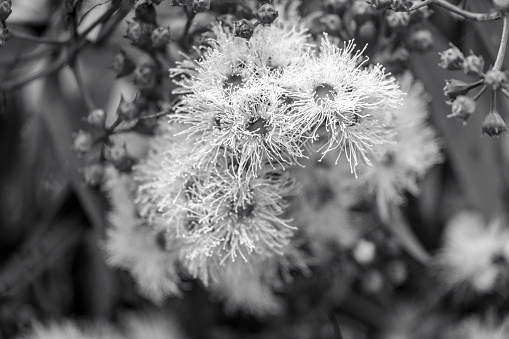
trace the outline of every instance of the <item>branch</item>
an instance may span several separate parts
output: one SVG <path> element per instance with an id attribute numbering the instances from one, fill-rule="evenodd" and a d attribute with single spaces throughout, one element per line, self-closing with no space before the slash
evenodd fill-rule
<path id="1" fill-rule="evenodd" d="M 35 36 L 14 30 L 13 29 L 8 27 L 7 29 L 8 33 L 11 37 L 19 39 L 38 43 L 47 44 L 64 45 L 70 42 L 70 40 L 69 39 L 59 40 L 54 39 L 45 37 L 41 37 Z"/>
<path id="2" fill-rule="evenodd" d="M 444 0 L 426 0 L 421 3 L 409 9 L 409 11 L 413 11 L 423 7 L 433 4 L 439 7 L 443 8 L 468 20 L 473 21 L 482 22 L 498 20 L 506 16 L 503 12 L 499 11 L 488 13 L 477 13 L 465 10 L 458 7 Z"/>
<path id="3" fill-rule="evenodd" d="M 493 67 L 494 70 L 501 70 L 505 55 L 505 53 L 507 45 L 509 33 L 509 19 L 508 17 L 504 17 L 503 24 L 503 30 L 500 44 L 499 49 L 495 63 Z"/>

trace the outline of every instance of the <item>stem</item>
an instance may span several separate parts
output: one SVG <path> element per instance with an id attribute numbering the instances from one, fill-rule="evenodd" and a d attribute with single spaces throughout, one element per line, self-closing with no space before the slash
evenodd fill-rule
<path id="1" fill-rule="evenodd" d="M 147 119 L 156 118 L 167 115 L 168 114 L 172 111 L 170 110 L 165 110 L 152 114 L 143 116 L 137 119 L 142 120 Z"/>
<path id="2" fill-rule="evenodd" d="M 410 11 L 414 11 L 421 8 L 429 5 L 433 3 L 434 0 L 426 0 L 422 2 L 423 3 L 418 4 L 413 7 L 408 10 Z"/>
<path id="3" fill-rule="evenodd" d="M 69 39 L 59 40 L 57 40 L 45 37 L 40 37 L 31 35 L 21 32 L 16 31 L 11 28 L 7 28 L 8 32 L 11 37 L 19 39 L 38 43 L 47 44 L 64 45 L 68 43 L 69 43 Z"/>
<path id="4" fill-rule="evenodd" d="M 484 92 L 487 88 L 487 87 L 488 86 L 484 85 L 479 92 L 472 97 L 472 98 L 474 101 L 478 100 L 478 99 Z"/>
<path id="5" fill-rule="evenodd" d="M 504 17 L 503 22 L 503 30 L 500 44 L 499 49 L 495 63 L 493 67 L 494 70 L 501 70 L 501 69 L 505 55 L 508 40 L 509 32 L 509 17 Z"/>
<path id="6" fill-rule="evenodd" d="M 421 3 L 409 9 L 409 11 L 413 11 L 425 6 L 433 4 L 439 7 L 443 8 L 464 18 L 471 21 L 476 21 L 481 22 L 498 20 L 505 16 L 503 12 L 499 11 L 488 13 L 477 13 L 468 11 L 460 8 L 444 0 L 426 0 Z"/>

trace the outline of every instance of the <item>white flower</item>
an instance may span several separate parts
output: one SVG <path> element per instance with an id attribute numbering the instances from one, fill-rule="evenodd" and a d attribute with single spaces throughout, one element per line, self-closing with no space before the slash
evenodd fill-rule
<path id="1" fill-rule="evenodd" d="M 349 174 L 350 168 L 345 162 L 334 166 L 335 158 L 328 155 L 319 162 L 320 155 L 313 153 L 308 160 L 302 162 L 305 167 L 296 167 L 291 169 L 291 173 L 295 176 L 300 186 L 300 191 L 291 201 L 291 216 L 295 219 L 294 223 L 309 241 L 314 257 L 323 258 L 328 255 L 328 244 L 343 249 L 348 249 L 353 246 L 366 230 L 366 222 L 361 222 L 349 211 L 350 207 L 358 203 L 360 197 L 357 192 L 351 189 L 351 183 L 354 178 Z"/>
<path id="2" fill-rule="evenodd" d="M 485 317 L 472 316 L 464 320 L 458 325 L 448 334 L 447 338 L 454 339 L 505 339 L 509 337 L 509 316 L 499 321 L 496 318 L 493 314 L 489 314 Z"/>
<path id="3" fill-rule="evenodd" d="M 123 268 L 129 271 L 136 281 L 142 294 L 155 302 L 160 302 L 168 295 L 179 296 L 181 292 L 178 285 L 180 280 L 176 266 L 179 255 L 179 245 L 175 242 L 172 250 L 164 248 L 164 235 L 150 227 L 145 220 L 139 217 L 134 202 L 132 188 L 135 184 L 130 176 L 119 174 L 113 169 L 109 168 L 106 173 L 106 185 L 112 205 L 112 210 L 107 216 L 110 226 L 107 231 L 107 239 L 104 246 L 107 253 L 106 261 L 111 266 Z"/>
<path id="4" fill-rule="evenodd" d="M 280 82 L 291 87 L 291 97 L 295 100 L 291 107 L 295 110 L 296 122 L 302 126 L 302 131 L 306 133 L 311 132 L 311 137 L 316 140 L 319 136 L 320 128 L 325 128 L 328 140 L 320 150 L 325 154 L 334 150 L 338 151 L 337 162 L 344 151 L 353 174 L 360 159 L 369 164 L 368 152 L 376 145 L 383 144 L 389 142 L 392 134 L 387 125 L 391 112 L 400 105 L 402 94 L 397 85 L 394 78 L 388 76 L 380 65 L 369 67 L 363 67 L 365 60 L 361 59 L 362 51 L 355 52 L 355 44 L 351 41 L 345 44 L 342 48 L 338 48 L 326 38 L 322 40 L 319 51 L 313 57 L 306 61 L 305 67 L 298 66 L 291 66 L 288 75 Z"/>
<path id="5" fill-rule="evenodd" d="M 252 257 L 284 256 L 290 240 L 293 234 L 294 228 L 288 224 L 289 220 L 280 218 L 287 206 L 285 197 L 293 193 L 295 188 L 294 183 L 285 172 L 274 170 L 266 165 L 260 171 L 259 176 L 244 183 L 239 183 L 228 171 L 213 173 L 205 181 L 198 178 L 194 181 L 193 190 L 189 192 L 189 197 L 186 207 L 190 221 L 186 231 L 180 234 L 188 246 L 183 251 L 187 263 L 186 267 L 194 277 L 199 277 L 207 285 L 209 275 L 215 280 L 217 269 L 227 261 L 234 261 L 240 258 L 245 262 L 249 262 Z"/>
<path id="6" fill-rule="evenodd" d="M 463 296 L 462 292 L 472 291 L 481 294 L 492 292 L 504 268 L 499 263 L 508 261 L 509 256 L 506 252 L 506 248 L 509 241 L 509 233 L 500 219 L 493 220 L 487 226 L 480 214 L 469 212 L 462 212 L 456 216 L 449 222 L 445 231 L 443 247 L 435 259 L 435 266 L 442 283 L 445 288 Z"/>
<path id="7" fill-rule="evenodd" d="M 388 125 L 395 132 L 393 142 L 377 146 L 370 154 L 373 166 L 362 166 L 358 171 L 359 179 L 354 185 L 367 187 L 368 191 L 375 195 L 378 207 L 382 214 L 387 214 L 389 203 L 400 204 L 404 201 L 405 190 L 416 195 L 419 191 L 418 182 L 431 167 L 441 161 L 440 148 L 435 132 L 426 122 L 428 114 L 426 106 L 428 99 L 421 84 L 414 81 L 410 73 L 406 73 L 400 80 L 401 89 L 407 94 L 403 100 L 403 104 L 397 109 L 393 111 L 393 117 Z"/>
<path id="8" fill-rule="evenodd" d="M 61 322 L 54 322 L 47 325 L 43 325 L 38 323 L 34 324 L 29 331 L 20 337 L 20 339 L 120 339 L 123 337 L 114 328 L 102 323 L 90 324 L 83 326 L 78 326 L 78 324 L 70 320 L 66 320 Z"/>
<path id="9" fill-rule="evenodd" d="M 126 339 L 185 339 L 185 337 L 179 328 L 178 324 L 174 318 L 167 314 L 153 312 L 149 312 L 144 314 L 138 314 L 134 313 L 126 316 L 122 319 L 125 327 Z"/>

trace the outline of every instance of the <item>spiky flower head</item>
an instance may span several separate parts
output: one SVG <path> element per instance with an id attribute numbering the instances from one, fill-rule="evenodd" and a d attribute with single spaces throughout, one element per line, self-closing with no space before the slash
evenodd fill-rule
<path id="1" fill-rule="evenodd" d="M 389 77 L 380 65 L 365 67 L 365 61 L 362 57 L 362 51 L 355 51 L 356 46 L 352 41 L 345 43 L 342 49 L 336 46 L 326 37 L 322 42 L 318 52 L 307 60 L 305 68 L 293 67 L 288 77 L 284 79 L 291 88 L 296 122 L 302 126 L 301 131 L 310 132 L 312 139 L 317 139 L 322 129 L 326 131 L 327 142 L 319 149 L 324 155 L 332 151 L 337 151 L 337 162 L 344 152 L 353 173 L 360 160 L 370 164 L 368 153 L 374 146 L 390 142 L 392 132 L 386 126 L 392 113 L 400 104 L 402 95 L 394 78 Z"/>

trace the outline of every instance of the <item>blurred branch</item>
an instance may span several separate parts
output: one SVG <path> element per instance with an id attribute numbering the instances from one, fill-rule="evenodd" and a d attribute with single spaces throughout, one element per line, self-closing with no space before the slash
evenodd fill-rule
<path id="1" fill-rule="evenodd" d="M 452 13 L 459 15 L 468 20 L 473 21 L 481 22 L 498 20 L 506 16 L 502 11 L 497 11 L 489 13 L 477 13 L 468 11 L 460 8 L 444 0 L 426 0 L 421 3 L 409 9 L 409 11 L 414 11 L 420 8 L 431 5 L 435 5 L 444 9 Z"/>

